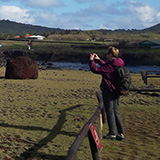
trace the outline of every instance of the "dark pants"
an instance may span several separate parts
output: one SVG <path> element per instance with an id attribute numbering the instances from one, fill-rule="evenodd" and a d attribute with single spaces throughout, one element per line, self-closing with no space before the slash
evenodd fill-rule
<path id="1" fill-rule="evenodd" d="M 119 101 L 120 97 L 115 93 L 108 92 L 107 90 L 103 90 L 102 93 L 104 105 L 106 112 L 107 116 L 107 120 L 109 129 L 109 134 L 114 135 L 116 135 L 116 130 L 117 130 L 119 134 L 124 133 L 124 131 L 122 123 L 119 112 Z"/>

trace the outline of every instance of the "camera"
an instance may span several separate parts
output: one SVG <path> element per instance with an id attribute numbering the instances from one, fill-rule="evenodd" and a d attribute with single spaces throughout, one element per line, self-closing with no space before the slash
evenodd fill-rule
<path id="1" fill-rule="evenodd" d="M 96 57 L 96 55 L 93 56 Z"/>

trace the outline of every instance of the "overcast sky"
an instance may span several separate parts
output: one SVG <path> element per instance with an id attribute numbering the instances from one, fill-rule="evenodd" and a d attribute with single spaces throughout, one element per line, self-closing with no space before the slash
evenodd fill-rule
<path id="1" fill-rule="evenodd" d="M 0 20 L 7 19 L 13 21 L 20 22 L 28 24 L 39 25 L 53 28 L 70 29 L 80 29 L 84 30 L 101 29 L 143 29 L 154 25 L 160 23 L 160 0 L 0 0 Z"/>

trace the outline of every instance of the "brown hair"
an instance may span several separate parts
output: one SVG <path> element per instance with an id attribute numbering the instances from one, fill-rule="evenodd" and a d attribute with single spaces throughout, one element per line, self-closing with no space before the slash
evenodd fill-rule
<path id="1" fill-rule="evenodd" d="M 117 58 L 119 54 L 119 50 L 117 48 L 110 46 L 108 49 L 107 55 L 108 54 L 112 54 L 113 56 L 113 57 Z"/>

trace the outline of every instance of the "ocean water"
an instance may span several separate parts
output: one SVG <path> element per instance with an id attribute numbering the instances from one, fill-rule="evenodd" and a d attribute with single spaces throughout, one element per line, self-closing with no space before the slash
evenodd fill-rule
<path id="1" fill-rule="evenodd" d="M 82 70 L 89 70 L 89 65 L 87 64 L 76 62 L 46 62 L 48 63 L 43 62 L 39 62 L 40 66 L 41 65 L 52 67 L 58 67 L 66 69 Z M 159 71 L 160 71 L 160 66 L 124 66 L 127 67 L 129 70 L 130 71 L 134 73 L 139 73 L 144 70 Z"/>

